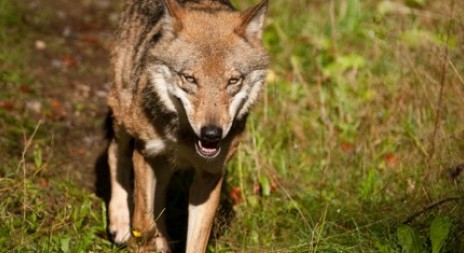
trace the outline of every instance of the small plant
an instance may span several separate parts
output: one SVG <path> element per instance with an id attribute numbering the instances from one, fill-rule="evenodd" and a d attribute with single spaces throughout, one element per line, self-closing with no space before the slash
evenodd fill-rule
<path id="1" fill-rule="evenodd" d="M 413 228 L 412 226 L 404 224 L 399 226 L 397 232 L 397 238 L 403 252 L 410 253 L 415 253 L 430 252 L 435 253 L 446 252 L 445 250 L 447 245 L 446 242 L 450 239 L 451 231 L 451 223 L 449 217 L 438 215 L 431 222 L 428 231 L 428 239 L 431 244 L 426 244 L 424 238 L 419 235 Z M 449 251 L 453 248 L 448 247 Z"/>

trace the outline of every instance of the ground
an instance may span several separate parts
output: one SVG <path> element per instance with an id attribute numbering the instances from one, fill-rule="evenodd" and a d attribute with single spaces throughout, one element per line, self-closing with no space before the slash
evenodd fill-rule
<path id="1" fill-rule="evenodd" d="M 119 5 L 110 1 L 39 1 L 16 4 L 10 1 L 0 1 L 1 31 L 1 62 L 0 127 L 1 165 L 0 176 L 3 182 L 12 174 L 23 172 L 23 184 L 30 178 L 32 184 L 39 187 L 33 191 L 38 195 L 30 194 L 28 186 L 24 185 L 20 188 L 24 189 L 23 210 L 28 209 L 26 202 L 33 206 L 38 204 L 43 205 L 43 209 L 35 209 L 40 221 L 42 210 L 46 215 L 55 216 L 58 205 L 63 212 L 69 196 L 66 191 L 82 190 L 90 196 L 97 194 L 95 163 L 106 147 L 104 121 L 107 110 L 106 97 L 111 81 L 109 67 L 109 46 L 117 23 Z M 23 247 L 16 245 L 13 239 L 6 248 L 22 251 Z M 86 205 L 90 202 L 83 202 L 72 200 L 72 206 Z M 11 182 L 11 186 L 10 190 L 15 190 L 16 182 Z M 7 200 L 4 209 L 12 208 Z M 106 237 L 103 226 L 100 235 Z M 63 184 L 56 187 L 55 180 Z M 96 219 L 104 222 L 102 215 Z M 6 214 L 1 219 L 7 219 L 10 217 Z M 29 157 L 33 157 L 34 162 L 29 162 Z M 46 223 L 52 224 L 51 217 Z M 26 159 L 21 159 L 23 151 Z M 68 243 L 65 236 L 64 244 Z"/>
<path id="2" fill-rule="evenodd" d="M 464 19 L 464 7 L 458 0 L 440 1 L 414 0 L 381 1 L 337 0 L 325 1 L 275 0 L 270 3 L 264 42 L 272 57 L 267 87 L 249 120 L 247 137 L 229 168 L 220 215 L 208 251 L 216 252 L 464 252 L 462 172 L 464 168 Z M 110 243 L 106 230 L 106 199 L 109 186 L 105 180 L 104 159 L 99 160 L 106 147 L 104 126 L 107 109 L 106 96 L 111 83 L 109 64 L 109 50 L 123 1 L 97 0 L 32 0 L 24 2 L 0 0 L 0 199 L 0 247 L 10 252 L 117 252 L 126 250 Z M 234 1 L 240 9 L 249 8 L 256 1 Z M 187 191 L 188 184 L 177 180 L 174 187 Z M 174 217 L 186 215 L 176 209 L 169 208 Z M 180 235 L 184 230 L 176 225 L 171 228 Z M 181 203 L 183 198 L 176 195 L 173 199 Z"/>
<path id="3" fill-rule="evenodd" d="M 54 134 L 42 145 L 61 150 L 54 153 L 51 158 L 61 162 L 60 170 L 49 172 L 74 179 L 88 189 L 92 189 L 94 180 L 94 167 L 93 162 L 105 146 L 103 126 L 106 110 L 106 96 L 111 82 L 109 67 L 109 47 L 117 19 L 117 7 L 109 1 L 83 1 L 79 4 L 62 1 L 31 1 L 12 14 L 11 21 L 5 20 L 7 28 L 9 22 L 21 22 L 15 32 L 23 34 L 17 39 L 15 35 L 5 34 L 5 40 L 22 48 L 16 55 L 8 55 L 8 48 L 3 48 L 5 60 L 2 73 L 5 83 L 1 84 L 7 93 L 2 95 L 1 107 L 4 118 L 2 122 L 3 137 L 2 142 L 8 148 L 2 157 L 2 161 L 9 158 L 8 155 L 21 153 L 23 147 L 25 134 L 31 134 L 27 131 L 38 126 L 38 134 Z M 24 125 L 16 124 L 15 129 L 9 128 L 5 124 L 14 123 L 20 117 L 25 121 Z M 2 1 L 3 8 L 15 8 L 7 1 Z M 12 122 L 8 122 L 10 115 L 19 115 Z"/>

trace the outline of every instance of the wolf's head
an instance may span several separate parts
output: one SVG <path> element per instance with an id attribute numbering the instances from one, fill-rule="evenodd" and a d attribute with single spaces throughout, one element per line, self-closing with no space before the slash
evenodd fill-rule
<path id="1" fill-rule="evenodd" d="M 214 158 L 220 153 L 222 139 L 226 138 L 235 120 L 244 118 L 257 97 L 259 92 L 265 81 L 268 56 L 261 43 L 262 32 L 268 0 L 264 0 L 256 6 L 244 12 L 235 11 L 228 6 L 212 1 L 202 5 L 194 4 L 181 6 L 176 0 L 164 0 L 165 11 L 161 26 L 161 35 L 149 50 L 147 62 L 151 83 L 161 102 L 167 110 L 172 111 L 185 118 L 196 136 L 195 148 L 198 154 L 205 158 Z"/>

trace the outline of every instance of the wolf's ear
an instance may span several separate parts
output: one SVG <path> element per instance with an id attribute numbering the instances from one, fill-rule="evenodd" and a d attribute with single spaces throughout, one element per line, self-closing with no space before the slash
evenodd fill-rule
<path id="1" fill-rule="evenodd" d="M 166 27 L 169 31 L 174 33 L 180 31 L 182 28 L 182 24 L 181 20 L 185 10 L 183 8 L 177 1 L 178 0 L 162 0 L 164 6 Z"/>
<path id="2" fill-rule="evenodd" d="M 241 15 L 241 22 L 240 26 L 235 31 L 240 35 L 246 38 L 254 40 L 261 40 L 262 36 L 262 32 L 264 27 L 264 21 L 268 6 L 268 0 L 262 0 L 259 4 L 245 11 Z"/>

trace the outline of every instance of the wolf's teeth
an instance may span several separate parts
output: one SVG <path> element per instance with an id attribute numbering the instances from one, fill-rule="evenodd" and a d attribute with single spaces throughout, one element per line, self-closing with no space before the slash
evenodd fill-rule
<path id="1" fill-rule="evenodd" d="M 209 142 L 204 143 L 203 141 L 199 140 L 198 139 L 197 146 L 197 150 L 200 154 L 205 156 L 212 157 L 216 156 L 219 152 L 219 148 L 218 143 L 207 143 Z M 211 147 L 208 147 L 209 146 Z"/>
<path id="2" fill-rule="evenodd" d="M 204 151 L 206 153 L 213 153 L 217 151 L 217 148 L 209 148 L 202 146 L 200 146 L 203 152 Z"/>
<path id="3" fill-rule="evenodd" d="M 203 151 L 206 153 L 212 153 L 216 152 L 216 149 L 214 149 L 202 148 L 202 152 Z"/>

